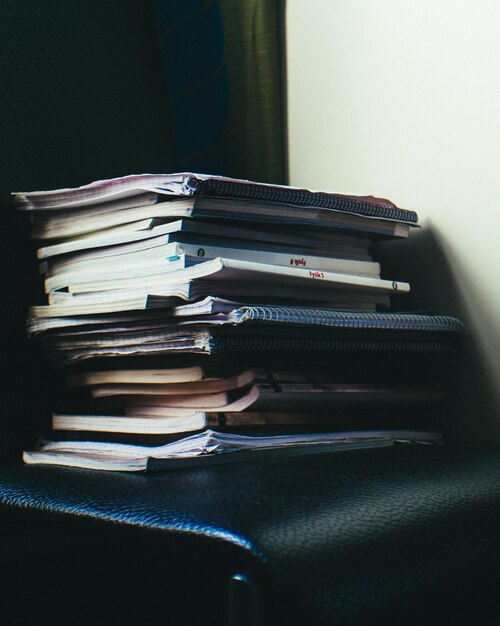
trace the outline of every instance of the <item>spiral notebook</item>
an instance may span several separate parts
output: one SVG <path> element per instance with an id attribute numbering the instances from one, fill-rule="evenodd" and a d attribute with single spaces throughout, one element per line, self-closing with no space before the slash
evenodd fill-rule
<path id="1" fill-rule="evenodd" d="M 27 210 L 66 208 L 71 206 L 80 207 L 99 203 L 110 202 L 149 192 L 174 196 L 203 196 L 250 200 L 262 202 L 326 209 L 344 213 L 350 213 L 367 217 L 397 221 L 415 225 L 418 219 L 416 212 L 399 208 L 389 200 L 367 196 L 355 196 L 333 193 L 321 192 L 281 185 L 276 185 L 204 174 L 184 173 L 175 174 L 150 174 L 134 175 L 94 182 L 77 188 L 34 192 L 19 192 L 13 194 L 19 208 Z"/>
<path id="2" fill-rule="evenodd" d="M 461 321 L 452 316 L 397 312 L 385 313 L 370 313 L 339 311 L 326 309 L 303 307 L 273 306 L 267 305 L 265 306 L 243 306 L 231 312 L 231 319 L 237 323 L 255 323 L 286 324 L 315 327 L 332 327 L 350 329 L 359 329 L 384 330 L 446 332 L 459 333 L 464 326 Z"/>
<path id="3" fill-rule="evenodd" d="M 462 322 L 451 316 L 410 313 L 368 313 L 292 307 L 264 306 L 243 306 L 230 314 L 239 327 L 234 332 L 224 332 L 223 328 L 213 329 L 206 341 L 207 350 L 212 353 L 221 352 L 264 350 L 378 352 L 450 352 L 456 350 L 458 338 L 463 327 Z M 294 327 L 294 332 L 290 333 L 289 328 Z"/>
<path id="4" fill-rule="evenodd" d="M 450 353 L 457 349 L 462 323 L 454 317 L 407 313 L 362 313 L 310 308 L 267 306 L 240 306 L 229 312 L 206 316 L 204 320 L 196 319 L 186 326 L 183 320 L 158 321 L 124 324 L 117 328 L 112 324 L 82 331 L 69 329 L 51 333 L 45 340 L 44 345 L 53 358 L 61 364 L 102 357 L 139 356 L 188 353 L 214 354 L 224 352 L 283 351 L 397 352 L 410 353 Z"/>

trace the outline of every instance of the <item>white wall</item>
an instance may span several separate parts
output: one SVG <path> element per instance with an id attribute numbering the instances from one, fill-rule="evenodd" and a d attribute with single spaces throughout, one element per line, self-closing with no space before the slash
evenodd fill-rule
<path id="1" fill-rule="evenodd" d="M 495 419 L 500 430 L 500 21 L 500 0 L 287 0 L 288 121 L 289 125 L 290 183 L 311 188 L 385 196 L 403 207 L 417 210 L 424 231 L 410 242 L 411 274 L 426 283 L 417 288 L 433 306 L 459 315 L 466 321 L 469 341 L 464 353 L 463 387 L 458 407 L 457 430 L 469 437 L 471 429 L 495 437 Z M 416 274 L 419 263 L 425 271 Z"/>

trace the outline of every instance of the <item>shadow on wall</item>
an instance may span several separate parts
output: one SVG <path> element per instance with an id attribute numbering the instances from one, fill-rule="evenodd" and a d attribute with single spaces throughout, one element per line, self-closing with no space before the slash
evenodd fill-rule
<path id="1" fill-rule="evenodd" d="M 488 315 L 488 308 L 477 288 L 473 279 L 461 265 L 460 260 L 453 257 L 437 232 L 430 226 L 412 233 L 408 241 L 380 243 L 376 252 L 381 261 L 384 274 L 392 278 L 410 281 L 412 294 L 401 299 L 393 298 L 394 310 L 418 310 L 440 314 L 454 315 L 464 322 L 465 328 L 456 373 L 456 392 L 449 405 L 449 411 L 445 418 L 445 428 L 449 442 L 458 445 L 494 445 L 500 443 L 500 394 L 495 381 L 495 361 L 500 353 L 500 346 L 491 345 L 500 342 L 496 321 Z"/>

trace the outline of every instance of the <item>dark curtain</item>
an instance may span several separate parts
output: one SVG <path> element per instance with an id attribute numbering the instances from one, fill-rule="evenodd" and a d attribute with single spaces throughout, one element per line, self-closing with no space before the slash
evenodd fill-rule
<path id="1" fill-rule="evenodd" d="M 248 0 L 240 3 L 229 0 L 219 0 L 224 29 L 226 52 L 226 62 L 230 88 L 230 112 L 228 126 L 229 138 L 230 172 L 232 176 L 267 182 L 286 183 L 284 80 L 283 37 L 283 2 L 275 0 Z"/>
<path id="2" fill-rule="evenodd" d="M 37 344 L 26 340 L 24 322 L 29 304 L 42 301 L 33 245 L 29 242 L 27 217 L 14 213 L 9 192 L 77 186 L 97 179 L 144 172 L 168 172 L 193 169 L 280 182 L 283 169 L 268 157 L 282 144 L 282 116 L 277 103 L 267 106 L 257 82 L 262 75 L 278 95 L 278 50 L 272 46 L 272 34 L 277 27 L 275 2 L 194 2 L 187 0 L 166 3 L 164 7 L 142 0 L 87 0 L 83 2 L 19 0 L 3 0 L 0 27 L 0 199 L 3 221 L 0 236 L 2 283 L 2 348 L 1 377 L 3 419 L 0 458 L 18 462 L 22 448 L 32 447 L 34 438 L 49 427 L 53 376 Z M 254 56 L 268 57 L 275 70 L 252 70 Z M 271 136 L 268 128 L 276 123 L 281 130 Z M 263 16 L 265 7 L 271 17 L 269 23 Z M 275 122 L 266 121 L 266 115 L 275 116 Z"/>
<path id="3" fill-rule="evenodd" d="M 178 167 L 182 170 L 208 172 L 255 180 L 280 183 L 285 182 L 284 127 L 282 42 L 282 2 L 275 0 L 247 0 L 243 2 L 231 0 L 156 0 L 157 26 L 174 138 L 174 148 Z"/>

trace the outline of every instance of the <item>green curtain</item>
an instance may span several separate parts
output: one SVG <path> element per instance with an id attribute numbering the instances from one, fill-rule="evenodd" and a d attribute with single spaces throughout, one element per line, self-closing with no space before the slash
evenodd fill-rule
<path id="1" fill-rule="evenodd" d="M 253 180 L 286 183 L 285 132 L 282 45 L 282 3 L 275 0 L 247 0 L 241 3 L 230 0 L 218 0 L 224 27 L 226 65 L 230 88 L 230 104 L 228 125 L 230 165 L 232 174 Z"/>
<path id="2" fill-rule="evenodd" d="M 280 0 L 154 0 L 165 86 L 169 101 L 169 113 L 173 136 L 173 144 L 178 169 L 226 175 L 260 181 L 280 183 L 286 182 L 285 133 L 283 91 L 282 28 L 283 4 Z"/>

